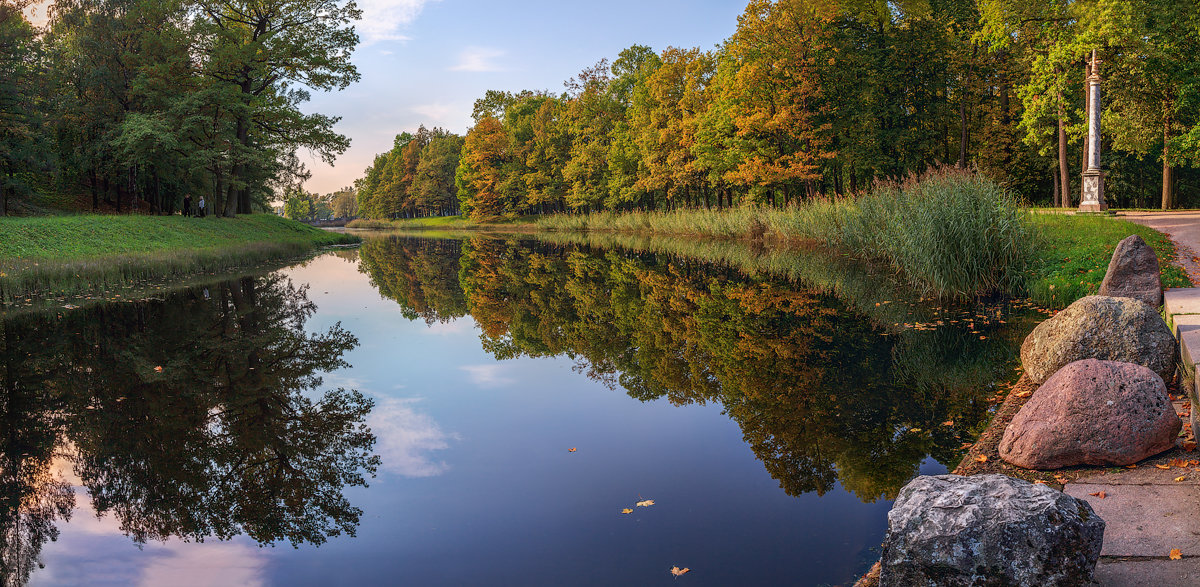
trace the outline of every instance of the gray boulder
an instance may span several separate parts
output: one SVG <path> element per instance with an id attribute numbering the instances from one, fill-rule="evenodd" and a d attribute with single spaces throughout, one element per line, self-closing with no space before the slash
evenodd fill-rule
<path id="1" fill-rule="evenodd" d="M 1162 378 L 1146 367 L 1129 363 L 1090 359 L 1071 363 L 1054 373 L 1021 408 L 1006 428 L 999 446 L 999 454 L 1005 461 L 1030 469 L 1053 469 L 1084 464 L 1095 465 L 1129 465 L 1172 448 L 1183 424 L 1172 405 Z"/>
<path id="2" fill-rule="evenodd" d="M 1039 324 L 1024 341 L 1021 348 L 1021 359 L 1025 372 L 1035 384 L 1040 384 L 1065 365 L 1075 361 L 1092 358 L 1132 363 L 1148 367 L 1168 382 L 1173 378 L 1176 364 L 1176 340 L 1160 315 L 1148 305 L 1131 298 L 1089 296 L 1080 299 L 1053 317 Z"/>
<path id="3" fill-rule="evenodd" d="M 1088 503 L 1048 487 L 1001 475 L 957 476 L 919 476 L 902 489 L 888 517 L 888 532 L 883 548 L 880 586 L 1076 586 L 1089 584 L 1101 550 L 1105 524 Z"/>
<path id="4" fill-rule="evenodd" d="M 1159 263 L 1154 251 L 1139 235 L 1132 235 L 1120 241 L 1115 250 L 1099 290 L 1101 296 L 1128 297 L 1140 300 L 1155 308 L 1163 304 L 1163 292 L 1161 284 Z"/>

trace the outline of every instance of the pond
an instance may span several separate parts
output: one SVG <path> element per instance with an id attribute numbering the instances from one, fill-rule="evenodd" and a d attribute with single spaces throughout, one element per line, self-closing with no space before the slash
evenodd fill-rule
<path id="1" fill-rule="evenodd" d="M 907 293 L 889 276 L 820 251 L 782 251 L 713 242 L 691 251 L 686 244 L 559 237 L 553 242 L 489 237 L 437 238 L 371 234 L 360 249 L 326 253 L 294 266 L 173 289 L 145 299 L 64 304 L 55 310 L 10 311 L 1 324 L 3 402 L 0 406 L 0 551 L 5 584 L 436 585 L 749 585 L 850 583 L 878 557 L 891 499 L 910 478 L 952 469 L 985 424 L 1002 383 L 1012 379 L 1018 345 L 1037 317 L 1003 302 L 944 308 Z M 675 579 L 671 567 L 691 569 Z"/>

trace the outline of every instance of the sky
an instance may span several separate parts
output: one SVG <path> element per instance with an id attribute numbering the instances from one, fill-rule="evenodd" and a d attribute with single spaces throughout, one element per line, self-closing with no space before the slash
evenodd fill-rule
<path id="1" fill-rule="evenodd" d="M 342 117 L 335 129 L 351 139 L 351 147 L 331 167 L 307 152 L 300 155 L 313 174 L 304 188 L 317 193 L 328 193 L 352 184 L 379 153 L 390 149 L 395 135 L 425 125 L 463 134 L 470 128 L 472 104 L 488 90 L 563 90 L 563 82 L 603 58 L 614 59 L 621 50 L 635 44 L 648 45 L 658 52 L 670 46 L 713 48 L 732 34 L 748 0 L 611 0 L 603 2 L 539 0 L 519 2 L 488 0 L 357 0 L 365 15 L 356 27 L 361 39 L 353 58 L 362 80 L 339 93 L 315 93 L 303 110 Z"/>

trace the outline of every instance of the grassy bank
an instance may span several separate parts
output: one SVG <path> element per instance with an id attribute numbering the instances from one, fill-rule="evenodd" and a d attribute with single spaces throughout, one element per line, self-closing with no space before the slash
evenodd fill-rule
<path id="1" fill-rule="evenodd" d="M 0 299 L 6 301 L 31 295 L 68 294 L 98 290 L 146 280 L 224 270 L 302 254 L 315 247 L 358 242 L 358 237 L 325 231 L 271 215 L 259 214 L 230 219 L 139 216 L 67 216 L 0 219 Z"/>
<path id="2" fill-rule="evenodd" d="M 1108 216 L 1047 213 L 1017 209 L 1015 201 L 986 179 L 949 172 L 899 186 L 888 187 L 854 200 L 818 200 L 787 208 L 745 207 L 722 210 L 687 210 L 554 216 L 541 219 L 537 225 L 545 231 L 609 233 L 718 239 L 809 240 L 883 264 L 900 273 L 922 294 L 958 298 L 994 292 L 1030 297 L 1036 304 L 1060 308 L 1083 296 L 1097 292 L 1116 244 L 1128 235 L 1139 234 L 1156 250 L 1162 267 L 1164 287 L 1190 287 L 1184 272 L 1173 264 L 1175 247 L 1163 234 L 1143 226 Z"/>
<path id="3" fill-rule="evenodd" d="M 1156 252 L 1162 272 L 1163 287 L 1192 287 L 1185 272 L 1173 263 L 1176 253 L 1174 244 L 1163 234 L 1151 228 L 1116 218 L 1096 215 L 1032 214 L 1033 225 L 1038 235 L 1027 288 L 1028 295 L 1037 303 L 1049 307 L 1061 308 L 1080 298 L 1098 291 L 1117 243 L 1131 234 L 1140 235 Z"/>

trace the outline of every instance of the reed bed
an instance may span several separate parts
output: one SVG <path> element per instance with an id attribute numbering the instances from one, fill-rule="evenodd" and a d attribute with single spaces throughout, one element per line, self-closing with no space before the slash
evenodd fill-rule
<path id="1" fill-rule="evenodd" d="M 967 172 L 942 170 L 898 184 L 880 186 L 875 191 L 855 198 L 818 199 L 785 208 L 746 206 L 720 211 L 697 209 L 666 211 L 552 216 L 539 221 L 539 229 L 555 231 L 606 231 L 753 239 L 812 240 L 862 258 L 884 263 L 905 276 L 920 294 L 948 298 L 966 298 L 994 293 L 1015 293 L 1023 291 L 1030 261 L 1034 254 L 1034 234 L 1028 213 L 1021 211 L 1016 200 L 988 178 Z"/>

